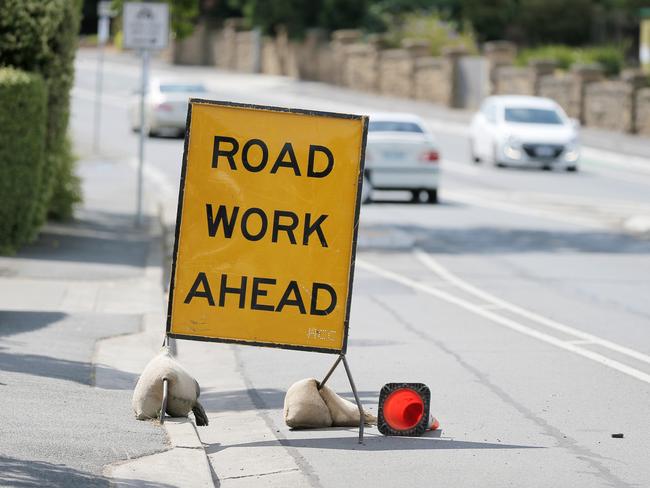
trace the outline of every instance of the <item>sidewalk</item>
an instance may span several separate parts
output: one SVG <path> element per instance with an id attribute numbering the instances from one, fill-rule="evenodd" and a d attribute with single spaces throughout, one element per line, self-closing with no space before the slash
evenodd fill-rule
<path id="1" fill-rule="evenodd" d="M 81 487 L 96 486 L 213 486 L 207 460 L 190 422 L 169 422 L 167 432 L 155 422 L 136 422 L 131 407 L 131 394 L 140 371 L 159 348 L 164 336 L 161 235 L 154 207 L 149 206 L 143 227 L 137 229 L 133 224 L 135 173 L 128 164 L 120 161 L 86 160 L 79 163 L 79 173 L 83 181 L 84 203 L 71 223 L 50 223 L 42 231 L 38 241 L 11 257 L 0 257 L 0 390 L 3 408 L 0 450 L 0 485 Z M 177 476 L 193 472 L 193 482 L 183 484 Z M 178 470 L 178 463 L 187 464 Z"/>

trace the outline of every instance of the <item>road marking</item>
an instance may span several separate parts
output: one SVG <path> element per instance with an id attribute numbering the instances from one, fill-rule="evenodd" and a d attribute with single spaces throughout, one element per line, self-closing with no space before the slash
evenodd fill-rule
<path id="1" fill-rule="evenodd" d="M 443 189 L 443 196 L 459 202 L 485 208 L 489 208 L 506 212 L 546 219 L 567 224 L 593 229 L 603 229 L 605 226 L 594 220 L 575 217 L 544 210 L 527 207 L 523 204 L 517 205 L 490 200 L 468 192 L 453 190 L 447 190 Z"/>
<path id="2" fill-rule="evenodd" d="M 361 259 L 356 259 L 356 265 L 365 270 L 402 285 L 427 294 L 457 306 L 491 321 L 496 324 L 534 338 L 562 349 L 592 360 L 598 363 L 646 383 L 650 385 L 650 374 L 631 367 L 602 355 L 591 351 L 535 329 L 526 326 L 516 321 L 495 313 L 445 291 L 437 289 L 431 286 L 424 284 Z"/>
<path id="3" fill-rule="evenodd" d="M 466 282 L 445 268 L 433 258 L 421 250 L 415 250 L 414 256 L 431 271 L 445 281 L 479 298 L 485 302 L 492 304 L 541 325 L 575 337 L 581 341 L 598 345 L 643 362 L 650 364 L 650 356 L 572 327 L 540 315 L 497 297 Z M 567 341 L 575 344 L 575 341 Z"/>
<path id="4" fill-rule="evenodd" d="M 650 174 L 650 159 L 639 156 L 618 153 L 601 149 L 597 149 L 592 147 L 582 146 L 582 155 L 587 158 L 596 160 L 599 163 L 605 162 L 606 163 L 611 162 L 615 163 L 615 167 L 620 168 L 618 169 L 624 168 L 642 173 Z M 612 165 L 607 166 L 612 167 Z"/>

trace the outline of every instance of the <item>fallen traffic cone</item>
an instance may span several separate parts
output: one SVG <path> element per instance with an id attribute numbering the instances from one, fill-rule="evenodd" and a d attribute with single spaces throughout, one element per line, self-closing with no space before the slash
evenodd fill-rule
<path id="1" fill-rule="evenodd" d="M 385 385 L 380 392 L 378 422 L 378 429 L 383 435 L 400 436 L 419 436 L 428 430 L 437 430 L 440 425 L 438 420 L 430 415 L 430 389 L 422 383 L 390 383 Z"/>

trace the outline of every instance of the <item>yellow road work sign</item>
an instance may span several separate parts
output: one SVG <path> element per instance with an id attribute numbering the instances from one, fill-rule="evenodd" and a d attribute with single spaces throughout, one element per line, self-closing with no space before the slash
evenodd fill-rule
<path id="1" fill-rule="evenodd" d="M 167 332 L 170 337 L 240 343 L 337 353 L 346 351 L 346 346 L 367 122 L 367 117 L 216 102 L 191 99 L 184 154 L 168 312 Z"/>

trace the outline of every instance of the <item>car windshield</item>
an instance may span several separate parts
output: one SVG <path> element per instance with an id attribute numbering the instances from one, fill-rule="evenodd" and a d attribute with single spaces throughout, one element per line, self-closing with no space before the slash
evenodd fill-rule
<path id="1" fill-rule="evenodd" d="M 204 86 L 200 84 L 160 84 L 160 92 L 165 93 L 171 93 L 194 92 L 204 92 L 206 91 Z"/>
<path id="2" fill-rule="evenodd" d="M 527 108 L 520 107 L 516 108 L 505 108 L 505 118 L 506 122 L 536 124 L 545 124 L 560 125 L 564 123 L 556 111 L 548 109 Z"/>
<path id="3" fill-rule="evenodd" d="M 369 132 L 401 132 L 422 133 L 424 132 L 420 126 L 416 123 L 412 122 L 392 121 L 371 121 L 369 125 Z"/>

